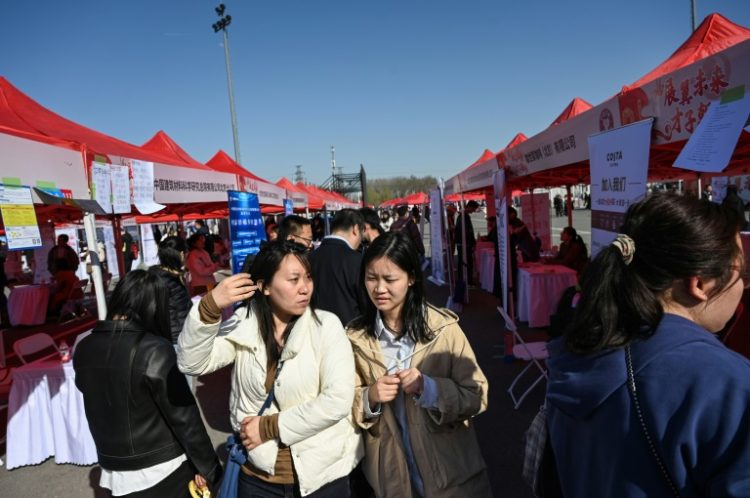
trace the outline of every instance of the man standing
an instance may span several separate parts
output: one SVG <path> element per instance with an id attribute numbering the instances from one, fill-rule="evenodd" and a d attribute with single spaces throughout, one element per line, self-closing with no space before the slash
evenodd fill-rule
<path id="1" fill-rule="evenodd" d="M 372 243 L 376 238 L 384 233 L 379 217 L 374 209 L 366 207 L 358 209 L 364 220 L 363 244 L 364 243 L 368 245 Z"/>
<path id="2" fill-rule="evenodd" d="M 477 211 L 479 204 L 473 200 L 469 200 L 466 205 L 461 216 L 459 216 L 455 225 L 455 233 L 454 237 L 459 259 L 458 276 L 459 281 L 463 279 L 462 265 L 465 264 L 467 269 L 467 280 L 469 285 L 473 285 L 474 281 L 474 252 L 476 245 L 475 233 L 471 219 L 471 214 Z M 465 247 L 464 244 L 464 238 L 462 231 L 465 225 Z"/>
<path id="3" fill-rule="evenodd" d="M 311 262 L 315 292 L 316 308 L 332 312 L 338 316 L 344 326 L 360 314 L 360 298 L 359 277 L 362 255 L 358 250 L 361 244 L 364 227 L 364 219 L 359 211 L 352 209 L 342 209 L 334 217 L 331 226 L 332 234 L 324 238 L 321 244 L 311 255 Z"/>
<path id="4" fill-rule="evenodd" d="M 313 245 L 312 230 L 311 221 L 303 217 L 296 215 L 289 215 L 284 217 L 279 226 L 278 233 L 278 239 L 283 240 L 292 240 L 305 246 L 309 249 L 312 249 Z"/>
<path id="5" fill-rule="evenodd" d="M 425 250 L 421 234 L 416 224 L 410 215 L 409 210 L 407 205 L 400 205 L 396 211 L 399 218 L 390 226 L 390 231 L 394 232 L 399 231 L 405 231 L 414 244 L 420 256 L 420 260 L 423 260 L 425 255 Z"/>
<path id="6" fill-rule="evenodd" d="M 133 239 L 132 237 L 123 227 L 122 232 L 122 240 L 123 244 L 122 248 L 124 263 L 124 273 L 128 273 L 131 269 L 132 263 L 134 258 L 133 249 L 132 251 Z"/>
<path id="7" fill-rule="evenodd" d="M 73 287 L 75 286 L 78 279 L 76 273 L 80 262 L 79 258 L 74 249 L 68 245 L 69 238 L 67 234 L 60 234 L 57 240 L 57 244 L 52 248 L 48 254 L 48 271 L 54 276 L 55 282 L 55 286 L 49 302 L 49 313 L 56 314 L 67 299 Z"/>

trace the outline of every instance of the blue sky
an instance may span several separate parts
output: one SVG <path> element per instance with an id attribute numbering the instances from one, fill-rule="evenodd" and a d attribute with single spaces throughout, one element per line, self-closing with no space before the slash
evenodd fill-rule
<path id="1" fill-rule="evenodd" d="M 597 105 L 665 60 L 690 35 L 690 0 L 631 1 L 385 0 L 367 2 L 354 0 L 226 0 L 227 13 L 233 17 L 229 35 L 243 166 L 270 180 L 293 175 L 295 165 L 302 164 L 309 182 L 319 183 L 330 175 L 330 146 L 335 144 L 337 165 L 352 173 L 363 163 L 370 178 L 415 174 L 449 177 L 477 159 L 484 149 L 501 150 L 519 130 L 530 136 L 546 128 L 574 96 Z M 72 120 L 138 145 L 162 128 L 199 161 L 206 162 L 219 148 L 233 154 L 222 37 L 211 29 L 218 1 L 200 0 L 4 1 L 0 11 L 0 74 L 37 101 Z M 750 3 L 745 0 L 698 0 L 698 23 L 711 12 L 719 12 L 740 25 L 750 26 Z"/>

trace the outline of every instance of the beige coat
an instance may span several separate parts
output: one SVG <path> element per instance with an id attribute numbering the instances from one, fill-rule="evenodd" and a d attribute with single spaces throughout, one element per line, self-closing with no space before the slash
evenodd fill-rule
<path id="1" fill-rule="evenodd" d="M 436 335 L 436 339 L 427 345 L 417 344 L 410 366 L 433 378 L 438 388 L 438 410 L 422 409 L 408 399 L 405 404 L 412 448 L 424 484 L 425 498 L 482 498 L 492 496 L 483 460 L 470 418 L 486 410 L 488 386 L 487 381 L 477 363 L 472 349 L 460 327 L 456 315 L 447 310 L 428 306 L 428 326 Z M 348 335 L 353 347 L 357 377 L 353 410 L 353 418 L 362 430 L 365 443 L 364 473 L 379 498 L 406 498 L 411 496 L 411 485 L 399 429 L 392 403 L 383 404 L 381 416 L 370 419 L 364 418 L 363 391 L 385 373 L 386 367 L 378 341 L 363 330 L 348 330 Z"/>

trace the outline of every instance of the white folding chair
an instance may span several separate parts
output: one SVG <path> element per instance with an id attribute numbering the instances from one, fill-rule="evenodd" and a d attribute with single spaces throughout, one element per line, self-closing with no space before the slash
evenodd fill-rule
<path id="1" fill-rule="evenodd" d="M 37 353 L 51 347 L 59 354 L 59 350 L 52 337 L 45 333 L 37 333 L 30 336 L 16 340 L 13 345 L 14 351 L 23 364 L 28 363 L 26 357 L 35 353 Z"/>
<path id="2" fill-rule="evenodd" d="M 528 362 L 527 366 L 515 377 L 507 390 L 514 404 L 514 409 L 518 409 L 523 401 L 534 388 L 543 380 L 548 378 L 546 365 L 545 363 L 549 356 L 546 341 L 525 342 L 518 332 L 516 325 L 499 306 L 498 310 L 505 319 L 506 324 L 506 328 L 512 331 L 514 338 L 514 344 L 512 352 L 515 358 Z M 531 373 L 539 372 L 539 374 L 523 392 L 519 396 L 513 391 L 517 384 L 532 367 L 537 368 Z"/>
<path id="3" fill-rule="evenodd" d="M 92 333 L 93 329 L 90 329 L 84 332 L 83 332 L 76 337 L 73 347 L 71 351 L 71 356 L 74 354 L 78 345 L 81 341 L 83 339 Z"/>

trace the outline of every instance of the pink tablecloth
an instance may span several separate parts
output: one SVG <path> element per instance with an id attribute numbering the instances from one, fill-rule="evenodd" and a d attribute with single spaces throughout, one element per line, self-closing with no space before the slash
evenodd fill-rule
<path id="1" fill-rule="evenodd" d="M 8 300 L 8 310 L 10 322 L 13 326 L 20 325 L 37 325 L 45 323 L 49 297 L 49 286 L 45 285 L 26 285 L 13 287 Z"/>
<path id="2" fill-rule="evenodd" d="M 549 318 L 555 311 L 559 301 L 566 288 L 577 284 L 576 271 L 560 265 L 539 265 L 520 268 L 518 272 L 518 320 L 527 321 L 530 327 L 544 327 L 549 326 Z"/>
<path id="3" fill-rule="evenodd" d="M 75 385 L 75 375 L 72 362 L 62 363 L 57 359 L 30 363 L 14 370 L 12 386 L 9 399 L 7 433 L 7 468 L 11 469 L 22 466 L 39 464 L 51 456 L 55 457 L 55 463 L 71 463 L 79 465 L 90 465 L 97 462 L 96 448 L 91 435 L 86 417 L 82 395 Z"/>

